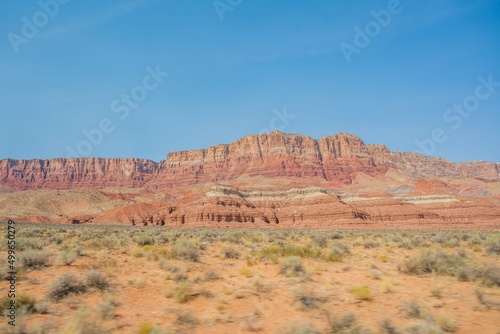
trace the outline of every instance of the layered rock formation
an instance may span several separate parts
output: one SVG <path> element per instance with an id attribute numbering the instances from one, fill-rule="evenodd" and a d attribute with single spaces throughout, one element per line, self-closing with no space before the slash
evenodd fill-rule
<path id="1" fill-rule="evenodd" d="M 311 137 L 293 134 L 286 134 L 276 131 L 268 134 L 247 136 L 230 144 L 222 144 L 199 150 L 173 152 L 168 154 L 167 159 L 159 163 L 142 159 L 102 159 L 98 158 L 33 160 L 21 160 L 5 159 L 0 161 L 0 187 L 18 190 L 37 189 L 60 189 L 121 187 L 163 189 L 235 179 L 242 176 L 293 177 L 326 181 L 332 186 L 352 183 L 355 176 L 360 173 L 376 177 L 385 174 L 390 168 L 413 176 L 426 177 L 466 177 L 496 180 L 500 179 L 500 163 L 480 162 L 453 163 L 440 158 L 423 156 L 415 153 L 391 152 L 385 145 L 367 145 L 358 137 L 343 133 L 315 140 Z"/>
<path id="2" fill-rule="evenodd" d="M 221 144 L 204 149 L 169 153 L 166 160 L 159 163 L 142 159 L 112 159 L 90 158 L 76 159 L 24 160 L 3 159 L 0 163 L 0 220 L 9 218 L 21 221 L 71 223 L 117 223 L 144 226 L 279 227 L 320 227 L 381 228 L 479 228 L 500 229 L 500 163 L 480 162 L 453 163 L 437 157 L 427 157 L 415 153 L 391 152 L 385 145 L 367 145 L 358 137 L 343 133 L 318 139 L 294 134 L 284 134 L 276 131 L 268 134 L 247 136 L 230 144 Z"/>
<path id="3" fill-rule="evenodd" d="M 5 159 L 0 161 L 0 186 L 6 187 L 18 190 L 39 189 L 63 189 L 92 188 L 97 189 L 109 187 L 128 187 L 132 188 L 144 186 L 158 168 L 158 163 L 143 159 L 71 158 L 70 159 L 58 158 L 47 160 L 36 159 L 32 160 L 23 160 Z"/>
<path id="4" fill-rule="evenodd" d="M 404 227 L 421 228 L 482 228 L 499 229 L 500 206 L 492 201 L 482 199 L 470 200 L 460 200 L 450 195 L 432 196 L 419 196 L 395 198 L 383 197 L 360 197 L 345 192 L 316 187 L 282 190 L 245 191 L 228 186 L 215 185 L 203 196 L 185 203 L 159 203 L 146 205 L 137 204 L 127 207 L 123 210 L 117 209 L 112 213 L 120 217 L 119 222 L 126 224 L 148 226 L 197 227 L 225 227 L 264 228 L 268 227 L 297 228 L 309 227 L 316 228 L 338 227 L 363 228 L 399 228 Z M 97 217 L 94 221 L 104 223 L 113 219 L 112 215 L 108 214 Z"/>

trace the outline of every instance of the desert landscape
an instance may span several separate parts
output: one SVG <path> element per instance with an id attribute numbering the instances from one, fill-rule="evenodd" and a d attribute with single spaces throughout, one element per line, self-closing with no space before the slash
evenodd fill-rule
<path id="1" fill-rule="evenodd" d="M 5 159 L 0 162 L 0 218 L 31 222 L 120 224 L 141 226 L 198 227 L 284 227 L 343 228 L 479 229 L 498 230 L 500 217 L 500 164 L 481 161 L 476 162 L 454 163 L 437 157 L 429 157 L 409 152 L 390 152 L 385 145 L 378 144 L 366 145 L 358 136 L 342 133 L 317 140 L 306 136 L 275 131 L 264 135 L 250 135 L 230 144 L 222 144 L 199 150 L 172 152 L 160 163 L 141 159 L 117 159 L 81 158 L 42 160 L 23 160 Z"/>
<path id="2" fill-rule="evenodd" d="M 366 145 L 357 136 L 342 134 L 315 140 L 310 137 L 278 132 L 248 136 L 234 143 L 201 150 L 170 153 L 161 163 L 137 159 L 106 159 L 2 160 L 1 165 L 0 217 L 4 220 L 14 219 L 16 237 L 18 326 L 4 326 L 5 333 L 253 333 L 497 333 L 500 326 L 500 197 L 499 164 L 482 162 L 455 164 L 443 159 L 411 153 L 391 152 L 383 145 Z M 2 290 L 7 290 L 12 282 L 2 281 Z M 9 299 L 2 298 L 2 308 L 7 310 Z M 2 268 L 2 277 L 9 277 L 7 268 Z M 0 247 L 7 252 L 6 241 Z"/>
<path id="3" fill-rule="evenodd" d="M 17 236 L 18 258 L 18 325 L 14 329 L 4 326 L 3 333 L 284 333 L 497 333 L 500 326 L 500 236 L 499 232 L 338 230 L 300 229 L 249 229 L 181 228 L 87 225 L 26 224 L 18 224 Z M 2 281 L 2 290 L 7 290 L 9 282 Z M 8 302 L 2 298 L 2 309 Z"/>
<path id="4" fill-rule="evenodd" d="M 500 61 L 500 0 L 413 1 L 409 0 L 332 1 L 206 0 L 202 1 L 114 0 L 40 0 L 32 1 L 0 1 L 0 128 L 0 334 L 500 334 Z"/>

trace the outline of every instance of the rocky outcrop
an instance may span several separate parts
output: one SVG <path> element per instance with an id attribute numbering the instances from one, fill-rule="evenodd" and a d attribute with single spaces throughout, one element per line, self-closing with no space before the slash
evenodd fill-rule
<path id="1" fill-rule="evenodd" d="M 5 159 L 0 161 L 0 187 L 19 190 L 34 189 L 53 189 L 127 187 L 132 188 L 143 187 L 157 190 L 225 180 L 233 180 L 241 176 L 292 177 L 327 181 L 332 186 L 352 183 L 357 174 L 361 173 L 374 177 L 383 175 L 390 169 L 395 169 L 402 173 L 419 177 L 467 177 L 494 180 L 500 179 L 500 164 L 480 161 L 476 162 L 455 163 L 436 157 L 427 157 L 414 153 L 392 152 L 384 145 L 367 145 L 358 137 L 345 133 L 324 137 L 318 140 L 297 134 L 286 134 L 276 131 L 267 134 L 247 136 L 230 144 L 222 144 L 199 150 L 181 151 L 169 153 L 166 160 L 159 163 L 142 159 L 117 159 L 83 158 L 40 160 L 21 160 Z"/>
<path id="2" fill-rule="evenodd" d="M 341 224 L 354 227 L 358 225 L 378 227 L 382 224 L 399 222 L 403 226 L 408 222 L 418 223 L 421 228 L 428 224 L 438 224 L 473 223 L 479 221 L 496 222 L 500 217 L 500 207 L 488 200 L 472 201 L 461 201 L 449 195 L 393 198 L 389 197 L 358 197 L 352 194 L 318 187 L 297 188 L 286 190 L 277 190 L 247 191 L 224 185 L 216 185 L 202 196 L 186 203 L 143 204 L 130 206 L 123 209 L 119 209 L 97 218 L 96 222 L 118 221 L 129 225 L 188 227 L 284 227 L 288 228 L 301 227 L 332 227 Z M 442 200 L 448 200 L 444 205 Z M 472 216 L 466 213 L 473 212 Z"/>

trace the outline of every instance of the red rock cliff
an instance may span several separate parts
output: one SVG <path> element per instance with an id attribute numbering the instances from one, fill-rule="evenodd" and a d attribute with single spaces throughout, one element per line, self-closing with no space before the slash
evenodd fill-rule
<path id="1" fill-rule="evenodd" d="M 268 134 L 256 135 L 249 135 L 230 144 L 222 144 L 199 150 L 181 151 L 169 153 L 166 160 L 159 163 L 142 159 L 103 159 L 99 158 L 32 160 L 19 160 L 5 159 L 0 162 L 0 186 L 18 189 L 38 189 L 42 188 L 63 189 L 72 188 L 145 187 L 158 189 L 234 179 L 242 175 L 254 176 L 315 178 L 329 181 L 333 184 L 350 184 L 357 173 L 362 172 L 372 176 L 383 175 L 390 167 L 405 173 L 425 177 L 433 176 L 466 177 L 493 179 L 500 179 L 500 164 L 480 161 L 474 162 L 455 163 L 436 157 L 427 157 L 415 153 L 391 152 L 385 145 L 367 145 L 359 138 L 353 135 L 341 133 L 316 140 L 311 137 L 274 131 Z"/>

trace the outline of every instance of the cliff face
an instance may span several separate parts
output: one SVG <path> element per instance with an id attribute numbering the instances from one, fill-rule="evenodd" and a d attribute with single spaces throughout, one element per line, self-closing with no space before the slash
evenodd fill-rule
<path id="1" fill-rule="evenodd" d="M 59 158 L 48 160 L 21 160 L 5 159 L 0 161 L 0 185 L 18 190 L 37 189 L 45 188 L 52 189 L 91 188 L 120 187 L 141 187 L 151 178 L 158 166 L 157 162 L 141 159 L 129 159 L 75 158 L 67 159 Z"/>
<path id="2" fill-rule="evenodd" d="M 252 176 L 318 178 L 324 179 L 336 183 L 350 183 L 354 172 L 362 171 L 370 175 L 384 174 L 389 166 L 384 163 L 378 165 L 373 157 L 377 154 L 389 154 L 389 150 L 384 145 L 365 145 L 359 137 L 346 134 L 341 134 L 316 140 L 310 137 L 292 134 L 286 134 L 276 131 L 268 134 L 247 136 L 231 144 L 219 145 L 196 151 L 181 151 L 168 154 L 167 159 L 161 163 L 157 175 L 146 185 L 152 187 L 159 188 L 235 179 L 243 174 Z"/>
<path id="3" fill-rule="evenodd" d="M 415 153 L 391 152 L 383 145 L 367 145 L 358 137 L 343 133 L 315 140 L 311 137 L 293 134 L 286 134 L 276 131 L 268 134 L 247 136 L 230 144 L 222 144 L 199 150 L 173 152 L 168 154 L 167 159 L 159 163 L 142 159 L 103 159 L 99 158 L 32 160 L 19 160 L 5 159 L 0 161 L 0 186 L 19 190 L 47 188 L 52 189 L 124 187 L 134 188 L 143 187 L 158 189 L 177 187 L 201 183 L 235 179 L 242 175 L 254 176 L 315 178 L 325 180 L 333 184 L 350 184 L 357 173 L 362 172 L 371 176 L 383 175 L 391 168 L 416 176 L 429 177 L 466 177 L 492 179 L 500 179 L 500 164 L 487 162 L 453 163 L 440 158 L 423 156 Z"/>

